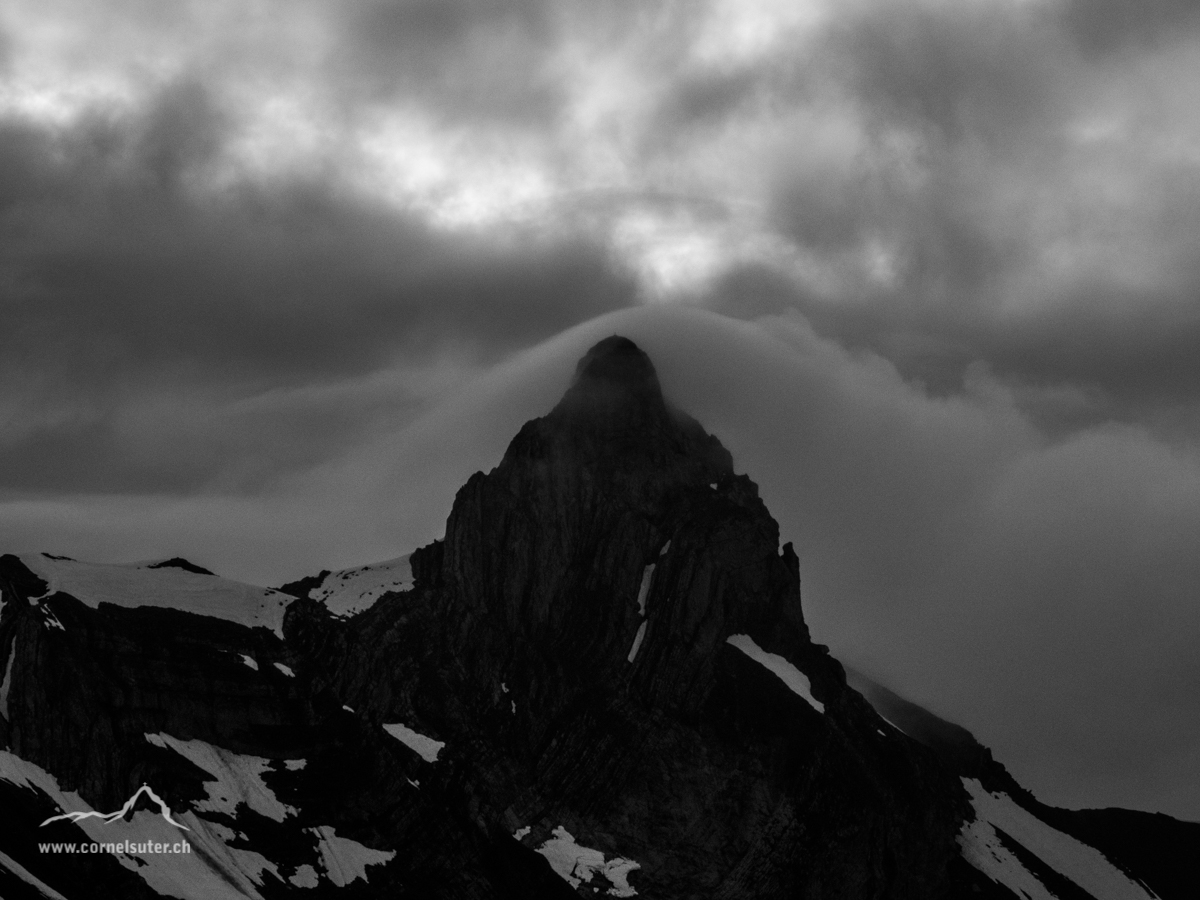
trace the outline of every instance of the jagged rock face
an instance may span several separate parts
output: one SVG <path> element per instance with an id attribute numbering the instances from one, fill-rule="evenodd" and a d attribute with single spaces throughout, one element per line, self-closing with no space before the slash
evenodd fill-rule
<path id="1" fill-rule="evenodd" d="M 5 720 L 6 742 L 15 753 L 52 771 L 103 805 L 119 804 L 141 783 L 137 757 L 127 751 L 144 743 L 144 733 L 166 732 L 215 742 L 235 752 L 285 747 L 306 720 L 293 681 L 284 677 L 247 679 L 243 657 L 285 661 L 289 658 L 281 641 L 262 629 L 247 629 L 231 622 L 171 609 L 150 608 L 128 609 L 105 604 L 94 610 L 63 591 L 43 597 L 49 586 L 13 556 L 0 557 L 0 583 L 14 599 L 0 628 L 0 645 L 11 671 Z M 25 599 L 42 597 L 34 607 Z"/>
<path id="2" fill-rule="evenodd" d="M 667 407 L 646 354 L 621 337 L 599 343 L 580 363 L 575 382 L 553 413 L 524 425 L 494 472 L 472 477 L 458 495 L 448 522 L 437 586 L 455 612 L 457 629 L 449 638 L 456 657 L 467 661 L 473 681 L 504 680 L 495 642 L 529 650 L 522 663 L 538 666 L 529 680 L 561 684 L 564 697 L 588 686 L 616 691 L 627 687 L 659 706 L 695 711 L 707 695 L 720 645 L 730 633 L 769 631 L 799 648 L 808 642 L 800 614 L 797 563 L 789 547 L 780 555 L 777 529 L 748 478 L 734 476 L 730 455 L 692 419 Z M 645 638 L 632 667 L 626 660 L 644 619 Z M 639 587 L 650 565 L 656 568 L 639 610 Z"/>
<path id="3" fill-rule="evenodd" d="M 54 605 L 69 637 L 46 633 L 31 616 L 19 625 L 14 635 L 19 654 L 14 660 L 15 679 L 9 704 L 15 726 L 10 741 L 14 751 L 61 775 L 106 806 L 119 802 L 139 784 L 136 768 L 125 766 L 124 746 L 142 742 L 144 733 L 168 732 L 203 738 L 235 751 L 253 747 L 258 750 L 273 742 L 266 732 L 297 720 L 294 701 L 281 680 L 251 682 L 244 678 L 234 650 L 250 649 L 240 635 L 164 627 L 166 615 L 113 614 L 113 620 L 95 622 L 86 614 L 64 616 L 65 598 Z M 213 658 L 212 646 L 228 648 L 228 656 Z M 24 682 L 37 674 L 36 691 Z"/>
<path id="4" fill-rule="evenodd" d="M 40 579 L 46 560 L 0 556 L 0 807 L 0 892 L 11 898 L 45 893 L 6 862 L 68 896 L 152 897 L 273 897 L 560 898 L 601 895 L 664 898 L 930 898 L 1014 896 L 964 860 L 964 822 L 986 805 L 997 822 L 1023 813 L 980 791 L 1000 788 L 1032 803 L 968 733 L 912 709 L 893 714 L 913 737 L 885 723 L 847 682 L 842 667 L 811 640 L 801 612 L 798 561 L 749 481 L 714 436 L 665 401 L 649 359 L 630 341 L 613 336 L 590 350 L 556 409 L 523 427 L 494 471 L 473 476 L 457 496 L 443 540 L 377 566 L 301 579 L 282 588 L 292 600 L 280 621 L 281 595 L 224 581 L 179 558 L 118 578 L 89 599 L 87 578 Z M 46 863 L 29 837 L 68 801 L 114 811 L 145 782 L 194 830 L 198 860 L 138 862 L 99 856 Z M 1028 850 L 987 823 L 971 825 L 980 847 L 995 845 L 1019 863 Z M 166 827 L 144 808 L 130 822 Z M 1108 819 L 1086 825 L 1109 841 Z M 55 840 L 82 826 L 58 823 Z"/>

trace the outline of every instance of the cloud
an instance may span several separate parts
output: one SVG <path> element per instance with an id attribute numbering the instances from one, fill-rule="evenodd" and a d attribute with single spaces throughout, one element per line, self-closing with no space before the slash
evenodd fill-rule
<path id="1" fill-rule="evenodd" d="M 1061 48 L 1035 11 L 1014 3 L 954 3 L 871 4 L 840 22 L 832 34 L 838 49 L 850 54 L 850 76 L 858 97 L 891 117 L 915 123 L 922 129 L 935 129 L 950 142 L 980 132 L 994 140 L 1024 136 L 1022 127 L 1054 101 L 1063 71 Z"/>
<path id="2" fill-rule="evenodd" d="M 623 302 L 629 291 L 603 251 L 569 235 L 528 248 L 437 233 L 418 218 L 356 197 L 329 183 L 234 184 L 209 190 L 186 184 L 211 160 L 219 142 L 198 87 L 169 90 L 144 118 L 91 125 L 54 136 L 23 130 L 6 142 L 13 201 L 5 209 L 16 241 L 4 254 L 5 267 L 25 302 L 23 328 L 43 328 L 52 322 L 69 336 L 73 319 L 88 318 L 88 340 L 128 341 L 140 355 L 239 356 L 246 367 L 364 368 L 398 342 L 451 324 L 498 342 L 552 333 L 577 315 L 563 310 L 566 295 L 587 313 Z M 48 167 L 43 160 L 58 156 L 65 162 Z"/>
<path id="3" fill-rule="evenodd" d="M 1083 50 L 1092 54 L 1107 54 L 1129 49 L 1140 50 L 1152 49 L 1194 31 L 1200 23 L 1200 11 L 1187 0 L 1152 0 L 1145 2 L 1130 0 L 1066 0 L 1058 6 L 1064 25 Z"/>
<path id="4" fill-rule="evenodd" d="M 353 73 L 343 84 L 349 90 L 360 90 L 375 100 L 398 96 L 431 100 L 440 114 L 453 118 L 465 116 L 531 125 L 546 124 L 558 113 L 565 98 L 544 65 L 557 23 L 553 5 L 540 0 L 503 4 L 480 3 L 473 0 L 377 0 L 344 8 L 341 39 L 335 52 L 336 65 L 343 72 Z"/>
<path id="5" fill-rule="evenodd" d="M 5 486 L 26 489 L 154 489 L 195 487 L 221 475 L 222 459 L 237 449 L 285 464 L 331 442 L 322 433 L 368 427 L 369 409 L 353 424 L 347 409 L 291 410 L 295 420 L 280 432 L 265 420 L 250 428 L 262 445 L 246 438 L 244 415 L 220 410 L 269 391 L 361 378 L 390 365 L 399 354 L 432 367 L 448 357 L 492 359 L 590 316 L 631 302 L 633 285 L 604 247 L 579 234 L 491 237 L 440 232 L 418 217 L 363 198 L 333 181 L 212 182 L 228 137 L 225 114 L 200 84 L 184 82 L 170 85 L 144 111 L 88 119 L 59 129 L 11 120 L 0 127 L 0 227 L 5 235 L 0 260 L 4 304 L 0 319 L 0 374 L 7 388 L 0 408 L 7 425 L 1 446 Z M 157 423 L 191 449 L 147 462 L 144 444 L 171 446 L 171 439 L 128 425 L 158 407 Z M 201 434 L 170 406 L 210 410 L 200 417 L 218 428 Z M 301 454 L 286 448 L 296 439 L 309 448 Z"/>
<path id="6" fill-rule="evenodd" d="M 731 111 L 741 142 L 786 149 L 755 159 L 769 188 L 765 223 L 794 249 L 776 258 L 734 259 L 698 292 L 705 306 L 747 317 L 794 307 L 825 336 L 885 356 L 906 376 L 945 394 L 961 390 L 969 369 L 982 362 L 1044 426 L 1055 431 L 1109 419 L 1185 429 L 1196 394 L 1191 352 L 1200 269 L 1188 237 L 1200 224 L 1200 196 L 1194 189 L 1200 118 L 1182 105 L 1197 77 L 1197 36 L 1188 31 L 1161 45 L 1135 44 L 1136 53 L 1095 57 L 1079 52 L 1063 4 L 921 4 L 858 4 L 837 10 L 806 41 L 811 51 L 802 67 L 772 55 L 756 62 L 753 91 L 773 97 L 773 119 Z"/>
<path id="7" fill-rule="evenodd" d="M 1007 466 L 974 511 L 975 534 L 953 564 L 942 591 L 970 590 L 973 601 L 957 612 L 963 662 L 973 657 L 983 677 L 1006 683 L 976 715 L 996 721 L 1023 716 L 1038 742 L 1010 736 L 996 748 L 1018 768 L 1046 765 L 1041 784 L 1070 785 L 1069 765 L 1085 767 L 1093 784 L 1119 797 L 1146 791 L 1154 798 L 1140 803 L 1182 811 L 1197 801 L 1197 794 L 1163 777 L 1164 761 L 1194 751 L 1200 725 L 1189 685 L 1196 683 L 1197 661 L 1184 636 L 1200 624 L 1192 597 L 1200 572 L 1188 549 L 1200 535 L 1200 458 L 1133 428 L 1102 425 L 1028 455 Z M 1084 712 L 1102 706 L 1108 740 L 1093 743 L 1097 727 Z M 1089 803 L 1089 791 L 1078 785 L 1064 800 L 1075 805 Z M 983 648 L 994 641 L 1006 648 L 1005 658 Z M 1055 759 L 1036 764 L 1039 755 Z"/>

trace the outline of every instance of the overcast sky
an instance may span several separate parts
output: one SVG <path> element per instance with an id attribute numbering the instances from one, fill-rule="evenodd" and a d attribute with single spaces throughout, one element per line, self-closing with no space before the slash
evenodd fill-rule
<path id="1" fill-rule="evenodd" d="M 455 488 L 473 469 L 493 466 L 519 422 L 550 407 L 586 343 L 620 328 L 650 349 L 670 393 L 727 442 L 801 552 L 807 614 L 817 638 L 895 689 L 970 727 L 1045 800 L 1076 805 L 1125 804 L 1200 819 L 1200 131 L 1200 8 L 1191 0 L 715 0 L 709 2 L 209 0 L 7 0 L 0 9 L 0 539 L 7 548 L 116 560 L 180 553 L 229 575 L 266 583 L 397 554 L 438 535 Z"/>

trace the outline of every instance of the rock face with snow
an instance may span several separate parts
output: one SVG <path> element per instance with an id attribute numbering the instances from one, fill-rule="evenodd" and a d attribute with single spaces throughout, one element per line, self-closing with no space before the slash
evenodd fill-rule
<path id="1" fill-rule="evenodd" d="M 523 427 L 494 471 L 473 475 L 457 496 L 443 540 L 388 563 L 305 578 L 272 592 L 227 582 L 182 559 L 143 567 L 101 567 L 48 557 L 0 556 L 0 810 L 0 896 L 553 898 L 573 896 L 759 898 L 1146 897 L 1196 889 L 1129 845 L 1114 817 L 1084 820 L 1036 804 L 964 731 L 872 695 L 891 726 L 847 680 L 841 665 L 810 639 L 801 611 L 798 562 L 747 477 L 735 475 L 729 453 L 696 422 L 665 402 L 649 358 L 630 342 L 614 336 L 591 349 L 558 407 Z M 37 843 L 105 839 L 188 840 L 191 854 L 46 855 Z M 1156 817 L 1166 841 L 1191 838 L 1188 825 Z"/>

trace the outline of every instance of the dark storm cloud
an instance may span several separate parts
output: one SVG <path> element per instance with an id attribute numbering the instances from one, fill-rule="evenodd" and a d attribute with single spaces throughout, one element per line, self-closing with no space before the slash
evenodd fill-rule
<path id="1" fill-rule="evenodd" d="M 1012 391 L 1014 402 L 1048 435 L 1057 437 L 1110 421 L 1140 424 L 1190 441 L 1200 437 L 1192 412 L 1200 398 L 1200 363 L 1194 349 L 1200 345 L 1200 314 L 1185 295 L 1141 297 L 1141 313 L 1122 312 L 1120 304 L 1100 304 L 1117 310 L 1106 315 L 1087 307 L 1113 288 L 1103 285 L 1084 293 L 1085 306 L 1066 304 L 1060 311 L 1014 322 L 976 313 L 954 316 L 939 308 L 925 309 L 889 295 L 861 304 L 831 304 L 767 267 L 743 267 L 726 274 L 706 300 L 707 307 L 744 320 L 800 310 L 818 333 L 850 349 L 868 351 L 888 360 L 902 376 L 931 395 L 945 397 L 960 394 L 980 367 Z"/>
<path id="2" fill-rule="evenodd" d="M 744 265 L 727 272 L 714 286 L 709 295 L 704 298 L 704 306 L 717 312 L 739 319 L 754 319 L 762 316 L 781 313 L 791 308 L 804 309 L 821 307 L 816 305 L 813 298 L 803 293 L 795 282 L 771 267 L 763 265 Z"/>
<path id="3" fill-rule="evenodd" d="M 701 68 L 682 75 L 669 84 L 656 108 L 653 134 L 647 144 L 658 152 L 682 142 L 702 140 L 706 129 L 721 128 L 744 107 L 765 94 L 765 73 L 753 67 L 716 70 Z"/>
<path id="4" fill-rule="evenodd" d="M 837 59 L 837 77 L 851 104 L 861 111 L 868 146 L 854 159 L 815 172 L 802 170 L 789 178 L 786 168 L 776 202 L 777 221 L 785 233 L 803 245 L 821 251 L 850 250 L 875 235 L 898 243 L 905 288 L 921 292 L 923 304 L 937 298 L 970 303 L 993 275 L 1019 261 L 1020 247 L 989 233 L 992 175 L 982 163 L 1003 164 L 1009 157 L 1041 152 L 1046 137 L 1039 134 L 1061 91 L 1056 43 L 1034 21 L 1008 5 L 964 4 L 933 9 L 916 4 L 880 4 L 832 25 L 824 51 Z"/>
<path id="5" fill-rule="evenodd" d="M 601 249 L 572 238 L 522 242 L 439 234 L 417 219 L 354 197 L 330 183 L 305 181 L 268 185 L 239 182 L 215 190 L 202 186 L 221 162 L 227 119 L 197 83 L 170 86 L 143 114 L 122 118 L 95 117 L 61 131 L 9 121 L 0 125 L 0 281 L 4 293 L 0 345 L 9 427 L 2 453 L 5 484 L 34 489 L 89 483 L 102 488 L 187 486 L 210 474 L 223 443 L 176 469 L 120 459 L 112 421 L 129 397 L 173 383 L 183 396 L 222 396 L 227 400 L 265 389 L 362 376 L 402 354 L 427 359 L 445 345 L 468 345 L 485 361 L 632 299 L 632 287 Z M 330 408 L 320 430 L 346 431 L 344 418 Z M 310 454 L 284 452 L 281 461 Z"/>
<path id="6" fill-rule="evenodd" d="M 1081 48 L 1090 53 L 1104 54 L 1122 50 L 1143 50 L 1174 41 L 1183 33 L 1200 27 L 1200 8 L 1191 0 L 1065 0 L 1060 6 L 1062 21 Z"/>
<path id="7" fill-rule="evenodd" d="M 12 59 L 12 39 L 4 28 L 0 26 L 0 74 L 6 73 L 10 70 Z"/>
<path id="8" fill-rule="evenodd" d="M 816 151 L 811 133 L 793 134 L 794 153 L 774 170 L 771 223 L 789 241 L 844 271 L 862 272 L 875 249 L 886 254 L 883 277 L 855 276 L 832 288 L 806 282 L 756 262 L 728 270 L 706 293 L 708 306 L 746 319 L 795 306 L 827 337 L 878 353 L 937 394 L 960 392 L 970 371 L 982 364 L 1017 390 L 1039 421 L 1056 433 L 1107 419 L 1148 422 L 1200 398 L 1195 297 L 1200 295 L 1200 256 L 1190 238 L 1200 226 L 1200 196 L 1194 159 L 1160 153 L 1167 133 L 1186 143 L 1191 125 L 1150 103 L 1127 108 L 1126 85 L 1137 83 L 1116 62 L 1083 58 L 1074 49 L 1081 22 L 1108 5 L 868 4 L 836 15 L 814 42 L 813 63 L 798 70 L 788 58 L 758 66 L 754 90 L 782 92 L 788 73 L 807 80 L 805 90 L 825 91 L 858 114 L 859 138 L 841 154 Z M 1147 7 L 1147 22 L 1183 27 L 1193 5 L 1163 3 Z M 1094 119 L 1117 131 L 1095 144 L 1074 137 L 1071 128 Z M 1121 27 L 1119 15 L 1112 31 L 1137 44 L 1138 29 Z M 1047 248 L 1053 246 L 1068 264 L 1047 261 Z M 1112 84 L 1121 86 L 1108 106 L 1101 99 Z"/>
<path id="9" fill-rule="evenodd" d="M 333 79 L 380 99 L 399 96 L 434 99 L 434 111 L 460 116 L 499 117 L 532 123 L 548 121 L 564 102 L 553 80 L 538 67 L 555 25 L 552 5 L 540 0 L 499 4 L 469 0 L 377 0 L 348 6 L 341 11 L 345 30 L 333 59 Z"/>
<path id="10" fill-rule="evenodd" d="M 1193 349 L 1200 343 L 1200 313 L 1186 292 L 1142 295 L 1122 290 L 1119 301 L 1137 300 L 1132 311 L 1105 299 L 1115 290 L 1111 285 L 1079 286 L 1081 297 L 1045 314 L 1010 322 L 980 315 L 948 316 L 941 310 L 920 310 L 888 296 L 855 306 L 831 305 L 767 268 L 746 267 L 731 272 L 715 288 L 707 306 L 740 318 L 752 318 L 793 308 L 803 311 L 819 332 L 851 346 L 868 348 L 894 362 L 903 373 L 934 381 L 933 387 L 961 386 L 961 373 L 973 361 L 987 362 L 997 376 L 1010 376 L 1043 386 L 1066 382 L 1100 390 L 1115 400 L 1132 404 L 1170 403 L 1200 397 L 1200 363 Z M 926 378 L 915 367 L 930 365 Z"/>
<path id="11" fill-rule="evenodd" d="M 1062 72 L 1053 33 L 1046 30 L 1036 15 L 1009 4 L 950 4 L 934 7 L 915 4 L 877 4 L 838 23 L 832 30 L 833 49 L 844 56 L 856 97 L 886 116 L 909 121 L 924 130 L 935 129 L 945 140 L 956 141 L 973 134 L 995 141 L 1020 137 L 1024 125 L 1041 111 L 1060 88 L 1056 78 Z"/>
<path id="12" fill-rule="evenodd" d="M 502 348 L 550 334 L 573 321 L 628 301 L 628 288 L 600 251 L 568 238 L 545 249 L 497 246 L 484 240 L 439 235 L 417 219 L 345 195 L 333 186 L 310 181 L 264 187 L 247 183 L 214 192 L 188 191 L 187 179 L 212 161 L 221 139 L 199 89 L 193 86 L 166 94 L 141 122 L 89 124 L 66 135 L 11 128 L 0 146 L 6 160 L 3 206 L 7 236 L 2 259 L 8 282 L 16 287 L 8 305 L 9 335 L 31 330 L 75 345 L 72 353 L 118 354 L 122 365 L 194 359 L 252 372 L 362 371 L 399 346 L 435 338 L 449 328 Z"/>
<path id="13" fill-rule="evenodd" d="M 992 362 L 997 371 L 1022 375 L 1042 383 L 1069 382 L 1094 386 L 1120 401 L 1134 403 L 1175 402 L 1200 398 L 1200 363 L 1194 349 L 1200 345 L 1200 311 L 1195 307 L 1194 296 L 1182 295 L 1141 297 L 1142 313 L 1118 313 L 1107 316 L 1084 316 L 1068 307 L 1060 316 L 978 337 L 979 356 Z M 1112 287 L 1099 286 L 1086 297 L 1090 302 Z"/>

